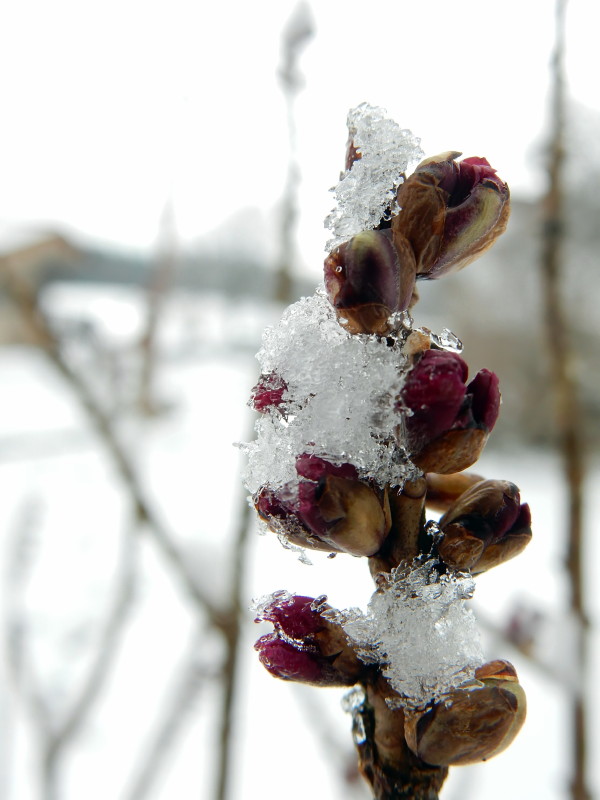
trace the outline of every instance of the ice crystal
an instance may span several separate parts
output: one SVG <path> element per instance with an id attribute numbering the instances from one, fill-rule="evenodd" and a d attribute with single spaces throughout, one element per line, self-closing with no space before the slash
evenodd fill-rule
<path id="1" fill-rule="evenodd" d="M 362 156 L 342 176 L 339 182 L 332 190 L 335 194 L 336 205 L 325 221 L 325 225 L 334 235 L 326 244 L 329 252 L 361 231 L 375 228 L 383 218 L 387 218 L 396 211 L 396 192 L 409 165 L 419 161 L 423 154 L 419 146 L 420 142 L 409 130 L 401 129 L 398 124 L 388 117 L 386 110 L 363 103 L 349 112 L 347 125 L 355 148 Z"/>
<path id="2" fill-rule="evenodd" d="M 338 323 L 334 311 L 322 292 L 289 306 L 278 325 L 265 331 L 262 348 L 257 356 L 264 376 L 275 374 L 287 385 L 281 403 L 262 414 L 257 422 L 257 441 L 245 446 L 249 457 L 246 484 L 251 493 L 265 486 L 291 492 L 291 500 L 298 480 L 295 468 L 296 457 L 305 453 L 314 454 L 337 464 L 352 463 L 363 478 L 373 478 L 381 484 L 401 485 L 413 467 L 407 459 L 401 442 L 396 441 L 395 436 L 400 420 L 395 404 L 404 379 L 407 360 L 401 349 L 401 342 L 369 335 L 349 335 Z"/>
<path id="3" fill-rule="evenodd" d="M 399 568 L 388 575 L 371 600 L 366 614 L 356 610 L 338 612 L 337 621 L 342 623 L 347 634 L 356 643 L 360 657 L 367 663 L 379 664 L 393 689 L 405 698 L 402 703 L 417 706 L 442 696 L 450 690 L 473 679 L 474 671 L 484 660 L 475 618 L 472 611 L 466 607 L 466 601 L 472 597 L 475 584 L 469 575 L 457 573 L 439 574 L 437 561 L 429 560 L 408 568 Z"/>

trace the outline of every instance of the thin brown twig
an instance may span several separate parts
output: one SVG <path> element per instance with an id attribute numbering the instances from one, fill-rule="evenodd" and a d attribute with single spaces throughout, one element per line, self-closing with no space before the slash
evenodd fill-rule
<path id="1" fill-rule="evenodd" d="M 551 376 L 556 405 L 556 420 L 565 481 L 568 491 L 567 543 L 566 566 L 570 583 L 570 608 L 578 629 L 576 684 L 579 690 L 573 699 L 572 714 L 573 736 L 571 794 L 572 800 L 591 800 L 586 778 L 587 762 L 586 722 L 587 635 L 588 623 L 586 611 L 583 572 L 584 542 L 583 519 L 584 461 L 582 408 L 579 401 L 573 349 L 571 344 L 561 285 L 565 236 L 564 175 L 566 116 L 565 111 L 565 21 L 567 0 L 556 0 L 555 46 L 552 61 L 552 117 L 548 159 L 548 188 L 543 201 L 543 228 L 541 258 L 544 309 L 550 358 Z"/>

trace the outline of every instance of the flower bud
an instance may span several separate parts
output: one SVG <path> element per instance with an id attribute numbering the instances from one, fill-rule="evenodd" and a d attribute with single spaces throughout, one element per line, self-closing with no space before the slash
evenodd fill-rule
<path id="1" fill-rule="evenodd" d="M 358 234 L 332 252 L 324 262 L 324 280 L 328 298 L 334 307 L 342 325 L 351 333 L 385 333 L 388 329 L 387 321 L 391 313 L 407 309 L 411 303 L 415 280 L 415 263 L 412 249 L 403 241 L 395 248 L 390 230 L 370 230 Z"/>
<path id="2" fill-rule="evenodd" d="M 253 387 L 249 404 L 253 408 L 258 412 L 262 413 L 266 413 L 273 408 L 279 408 L 283 403 L 283 396 L 285 391 L 287 391 L 287 384 L 281 377 L 274 373 L 262 375 L 257 384 Z"/>
<path id="3" fill-rule="evenodd" d="M 426 503 L 428 508 L 444 513 L 452 506 L 461 495 L 475 484 L 485 479 L 481 476 L 473 473 L 466 473 L 451 473 L 446 475 L 442 475 L 435 473 L 428 473 L 426 477 L 427 489 L 427 494 Z"/>
<path id="4" fill-rule="evenodd" d="M 482 254 L 506 228 L 509 214 L 509 189 L 484 158 L 472 157 L 457 163 L 458 152 L 448 152 L 424 160 L 398 189 L 397 200 L 401 209 L 392 222 L 394 244 L 401 248 L 406 240 L 410 244 L 415 254 L 417 278 L 436 278 L 462 268 Z"/>
<path id="5" fill-rule="evenodd" d="M 260 661 L 270 673 L 279 678 L 322 686 L 343 686 L 354 685 L 365 669 L 365 665 L 354 653 L 341 626 L 323 617 L 321 613 L 331 608 L 324 603 L 309 597 L 287 595 L 283 597 L 275 597 L 272 602 L 262 609 L 256 621 L 265 620 L 273 623 L 275 631 L 258 639 L 255 645 Z"/>
<path id="6" fill-rule="evenodd" d="M 445 474 L 459 472 L 471 466 L 478 458 L 496 421 L 499 412 L 500 396 L 497 375 L 487 370 L 481 370 L 467 386 L 468 368 L 462 357 L 452 352 L 431 349 L 417 355 L 414 366 L 410 371 L 400 394 L 401 406 L 410 412 L 405 421 L 408 449 L 412 462 L 425 472 L 435 472 Z"/>
<path id="7" fill-rule="evenodd" d="M 505 661 L 493 661 L 476 670 L 475 677 L 480 682 L 478 686 L 457 689 L 450 692 L 424 712 L 407 715 L 405 730 L 406 740 L 411 750 L 420 758 L 429 764 L 442 766 L 465 765 L 487 760 L 505 750 L 512 742 L 523 725 L 526 714 L 526 696 L 518 681 L 514 667 Z"/>
<path id="8" fill-rule="evenodd" d="M 296 470 L 300 479 L 297 488 L 285 487 L 279 491 L 263 488 L 255 498 L 255 505 L 260 515 L 276 532 L 284 534 L 289 541 L 307 548 L 349 553 L 356 556 L 370 556 L 379 550 L 390 528 L 391 520 L 387 491 L 359 479 L 355 467 L 349 464 L 335 465 L 316 456 L 304 454 L 296 459 Z"/>
<path id="9" fill-rule="evenodd" d="M 439 556 L 450 569 L 469 570 L 475 574 L 483 572 L 508 560 L 519 554 L 531 540 L 531 518 L 528 504 L 520 505 L 520 494 L 518 488 L 510 482 L 494 480 L 482 480 L 463 493 L 438 522 L 443 535 L 438 547 Z"/>

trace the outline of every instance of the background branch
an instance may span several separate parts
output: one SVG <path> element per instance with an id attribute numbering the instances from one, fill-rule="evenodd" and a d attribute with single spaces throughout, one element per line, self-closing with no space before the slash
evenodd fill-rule
<path id="1" fill-rule="evenodd" d="M 573 699 L 572 714 L 573 735 L 571 794 L 572 800 L 590 800 L 591 796 L 586 783 L 587 755 L 586 730 L 587 724 L 585 710 L 588 648 L 587 637 L 588 622 L 586 613 L 583 574 L 584 538 L 583 523 L 584 461 L 583 438 L 583 413 L 579 398 L 574 354 L 570 339 L 562 285 L 566 220 L 564 198 L 565 131 L 566 125 L 565 102 L 565 21 L 567 0 L 556 0 L 555 43 L 551 69 L 552 115 L 547 167 L 548 187 L 543 202 L 543 227 L 540 263 L 541 267 L 546 336 L 549 347 L 551 378 L 556 407 L 556 424 L 565 484 L 568 492 L 567 537 L 566 566 L 570 584 L 570 607 L 578 634 L 576 659 L 577 671 L 574 682 L 578 689 Z"/>
<path id="2" fill-rule="evenodd" d="M 40 348 L 61 376 L 71 388 L 103 444 L 132 500 L 138 520 L 149 534 L 176 576 L 188 597 L 199 610 L 206 614 L 213 625 L 224 630 L 227 626 L 226 616 L 208 597 L 199 584 L 185 557 L 175 543 L 175 538 L 163 523 L 145 495 L 132 462 L 119 440 L 110 417 L 103 409 L 86 382 L 69 364 L 62 354 L 59 343 L 48 320 L 40 307 L 37 296 L 28 283 L 20 278 L 17 272 L 5 263 L 8 291 Z"/>

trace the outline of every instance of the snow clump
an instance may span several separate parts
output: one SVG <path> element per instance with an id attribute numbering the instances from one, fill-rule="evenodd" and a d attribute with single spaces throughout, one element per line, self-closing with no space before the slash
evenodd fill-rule
<path id="1" fill-rule="evenodd" d="M 363 103 L 349 112 L 347 124 L 354 147 L 361 157 L 353 163 L 351 169 L 345 171 L 337 185 L 330 190 L 335 194 L 336 206 L 326 218 L 325 225 L 333 235 L 326 245 L 328 253 L 358 233 L 377 227 L 383 218 L 389 219 L 398 210 L 396 204 L 396 192 L 409 166 L 418 163 L 423 157 L 419 139 L 409 130 L 401 129 L 395 121 L 388 117 L 386 110 Z"/>

